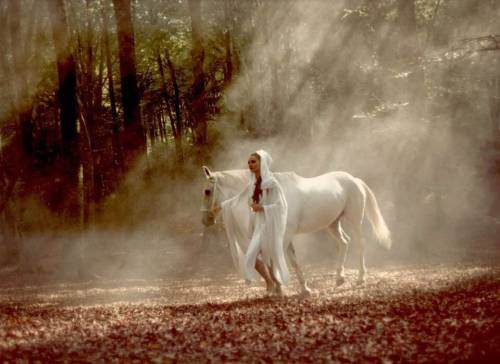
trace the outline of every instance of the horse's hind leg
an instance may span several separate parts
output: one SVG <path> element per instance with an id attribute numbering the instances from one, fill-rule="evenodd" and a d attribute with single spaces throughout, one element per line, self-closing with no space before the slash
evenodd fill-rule
<path id="1" fill-rule="evenodd" d="M 337 286 L 342 285 L 345 281 L 344 270 L 344 266 L 347 253 L 347 246 L 348 240 L 343 232 L 338 219 L 327 228 L 327 229 L 331 236 L 332 236 L 336 243 L 337 248 L 336 267 L 337 276 L 336 281 Z"/>
<path id="2" fill-rule="evenodd" d="M 342 225 L 351 239 L 352 243 L 356 249 L 358 254 L 359 260 L 359 267 L 358 284 L 363 284 L 365 281 L 367 271 L 366 269 L 364 255 L 364 243 L 361 232 L 361 221 L 357 221 L 357 218 L 355 223 L 352 219 L 346 218 L 342 220 Z"/>
<path id="3" fill-rule="evenodd" d="M 290 243 L 286 251 L 288 259 L 290 263 L 294 269 L 297 275 L 301 288 L 301 294 L 304 295 L 310 295 L 311 291 L 309 287 L 308 287 L 302 271 L 297 261 L 295 250 L 291 242 Z"/>

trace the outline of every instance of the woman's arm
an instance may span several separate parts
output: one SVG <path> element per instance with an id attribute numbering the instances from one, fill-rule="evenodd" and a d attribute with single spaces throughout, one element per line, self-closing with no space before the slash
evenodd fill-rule
<path id="1" fill-rule="evenodd" d="M 268 196 L 267 203 L 258 206 L 258 211 L 262 211 L 266 209 L 281 208 L 286 207 L 286 202 L 284 198 L 284 193 L 280 184 L 275 180 L 268 189 Z"/>
<path id="2" fill-rule="evenodd" d="M 226 200 L 221 202 L 219 206 L 215 206 L 212 210 L 211 213 L 213 214 L 214 218 L 223 208 L 228 207 L 232 207 L 236 205 L 240 200 L 241 198 L 246 197 L 249 186 L 248 188 L 248 184 L 242 191 L 235 196 Z"/>

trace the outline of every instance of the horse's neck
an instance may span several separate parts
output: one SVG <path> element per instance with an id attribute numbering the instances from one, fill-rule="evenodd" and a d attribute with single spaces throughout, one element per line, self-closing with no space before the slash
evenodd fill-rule
<path id="1" fill-rule="evenodd" d="M 248 184 L 250 180 L 250 171 L 243 169 L 238 170 L 230 170 L 215 172 L 217 177 L 217 181 L 221 189 L 228 198 L 241 192 Z M 279 172 L 273 174 L 284 189 L 287 190 L 296 186 L 300 179 L 303 178 L 292 172 Z"/>
<path id="2" fill-rule="evenodd" d="M 221 171 L 217 172 L 217 181 L 220 187 L 228 196 L 232 196 L 240 192 L 248 185 L 250 177 L 249 171 L 245 170 L 229 170 L 225 171 Z"/>

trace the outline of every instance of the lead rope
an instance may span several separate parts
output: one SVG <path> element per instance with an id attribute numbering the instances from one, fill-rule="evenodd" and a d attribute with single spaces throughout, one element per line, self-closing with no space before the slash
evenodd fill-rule
<path id="1" fill-rule="evenodd" d="M 216 197 L 217 193 L 217 181 L 218 180 L 214 179 L 213 186 L 213 194 L 211 206 L 210 211 L 214 211 L 213 210 L 215 206 Z"/>

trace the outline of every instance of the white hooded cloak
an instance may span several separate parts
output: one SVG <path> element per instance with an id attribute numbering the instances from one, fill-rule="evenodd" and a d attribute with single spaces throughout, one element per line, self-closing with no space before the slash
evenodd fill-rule
<path id="1" fill-rule="evenodd" d="M 243 278 L 249 281 L 258 279 L 258 273 L 255 269 L 256 258 L 260 253 L 264 262 L 273 272 L 276 279 L 282 284 L 286 285 L 289 281 L 289 273 L 285 258 L 283 241 L 287 222 L 287 203 L 281 186 L 271 173 L 270 166 L 272 160 L 269 154 L 263 150 L 255 152 L 260 156 L 261 188 L 263 192 L 260 201 L 264 211 L 256 212 L 251 211 L 252 197 L 256 181 L 255 175 L 252 174 L 250 182 L 243 191 L 236 196 L 221 203 L 222 214 L 234 264 Z M 242 229 L 241 223 L 237 217 L 237 210 L 243 201 L 250 216 L 248 229 Z M 245 254 L 244 251 L 247 241 L 251 241 Z"/>

